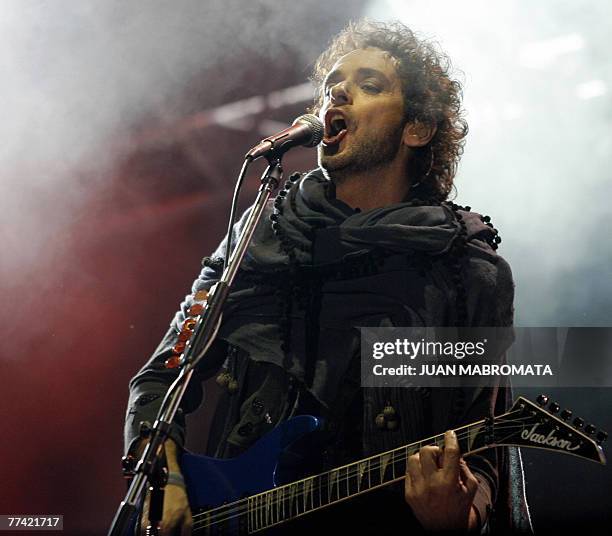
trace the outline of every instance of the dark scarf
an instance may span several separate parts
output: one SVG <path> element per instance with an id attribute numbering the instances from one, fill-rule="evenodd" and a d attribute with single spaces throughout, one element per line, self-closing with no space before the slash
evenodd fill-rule
<path id="1" fill-rule="evenodd" d="M 349 257 L 367 253 L 375 249 L 385 249 L 392 252 L 401 253 L 419 251 L 434 255 L 447 252 L 459 232 L 460 227 L 447 206 L 419 206 L 413 202 L 402 203 L 365 212 L 356 211 L 335 197 L 335 188 L 333 183 L 324 177 L 318 168 L 300 179 L 299 175 L 293 176 L 274 204 L 273 225 L 262 221 L 242 267 L 247 270 L 269 271 L 287 267 L 292 259 L 301 267 L 317 267 L 337 263 Z"/>

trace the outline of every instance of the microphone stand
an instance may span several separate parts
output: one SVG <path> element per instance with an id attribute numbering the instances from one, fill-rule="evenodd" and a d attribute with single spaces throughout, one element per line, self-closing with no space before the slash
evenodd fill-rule
<path id="1" fill-rule="evenodd" d="M 222 309 L 228 297 L 238 270 L 255 230 L 273 190 L 277 188 L 282 177 L 283 170 L 281 165 L 282 151 L 277 153 L 273 152 L 267 157 L 269 164 L 261 177 L 261 184 L 254 204 L 221 277 L 218 282 L 211 287 L 204 310 L 194 327 L 194 332 L 187 344 L 181 357 L 179 376 L 171 385 L 163 401 L 153 426 L 146 434 L 150 439 L 139 461 L 131 472 L 133 476 L 126 495 L 119 507 L 109 530 L 108 536 L 126 536 L 138 512 L 147 481 L 152 489 L 151 511 L 149 517 L 151 524 L 146 533 L 151 536 L 159 534 L 159 525 L 162 517 L 163 493 L 167 478 L 164 455 L 164 444 L 169 435 L 170 428 L 195 369 L 214 341 L 222 320 Z M 243 169 L 243 174 L 252 159 L 248 158 Z M 227 240 L 227 247 L 230 247 L 231 231 Z"/>

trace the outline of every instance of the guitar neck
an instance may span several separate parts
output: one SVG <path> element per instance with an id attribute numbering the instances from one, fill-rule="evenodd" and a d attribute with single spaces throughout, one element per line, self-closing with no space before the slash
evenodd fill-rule
<path id="1" fill-rule="evenodd" d="M 424 446 L 432 445 L 443 447 L 445 435 L 441 434 L 373 456 L 288 484 L 280 486 L 248 498 L 247 525 L 249 533 L 256 532 L 286 521 L 382 487 L 401 480 L 405 477 L 407 457 L 418 452 Z M 486 442 L 480 440 L 486 427 L 485 421 L 481 420 L 456 430 L 461 452 L 466 455 L 485 448 Z"/>
<path id="2" fill-rule="evenodd" d="M 204 529 L 210 534 L 212 528 L 228 522 L 236 524 L 249 533 L 255 533 L 281 523 L 401 480 L 405 477 L 407 458 L 425 446 L 434 445 L 440 447 L 444 446 L 444 435 L 440 434 L 420 441 L 360 460 L 289 484 L 283 485 L 207 511 L 194 517 L 194 533 Z M 551 414 L 540 407 L 548 404 L 548 398 L 541 394 L 537 405 L 520 396 L 510 410 L 502 415 L 478 421 L 455 430 L 461 452 L 467 455 L 495 446 L 510 445 L 543 449 L 605 464 L 606 460 L 601 445 L 608 435 L 601 430 L 597 435 L 597 442 L 593 438 L 597 431 L 592 424 L 583 427 L 584 420 L 576 417 L 573 428 L 566 422 L 572 414 L 569 410 L 562 411 L 558 417 L 554 415 L 560 408 L 556 402 L 551 403 Z"/>

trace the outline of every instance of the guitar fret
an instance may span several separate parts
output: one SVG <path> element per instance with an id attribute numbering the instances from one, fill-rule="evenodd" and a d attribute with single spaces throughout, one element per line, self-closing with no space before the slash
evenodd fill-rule
<path id="1" fill-rule="evenodd" d="M 254 499 L 254 519 L 253 526 L 254 524 L 254 529 L 257 530 L 259 525 L 258 521 L 258 517 L 259 513 L 258 506 L 259 497 L 257 495 Z"/>
<path id="2" fill-rule="evenodd" d="M 252 531 L 256 530 L 256 503 L 257 497 L 255 496 L 250 499 L 251 524 L 251 529 Z"/>
<path id="3" fill-rule="evenodd" d="M 333 501 L 333 491 L 334 485 L 337 481 L 338 470 L 333 470 L 328 473 L 329 477 L 328 482 L 328 503 L 332 503 Z"/>
<path id="4" fill-rule="evenodd" d="M 379 466 L 378 470 L 375 469 L 370 471 L 371 475 L 372 488 L 373 487 L 375 487 L 381 484 L 381 480 L 380 479 L 381 475 L 380 470 L 380 457 L 378 456 L 376 457 L 375 458 L 375 466 L 377 465 Z"/>
<path id="5" fill-rule="evenodd" d="M 361 491 L 361 486 L 362 482 L 366 469 L 366 463 L 364 462 L 359 462 L 358 465 L 358 481 L 357 488 L 358 492 Z"/>
<path id="6" fill-rule="evenodd" d="M 274 499 L 274 506 L 273 504 L 275 515 L 276 523 L 278 523 L 283 520 L 282 519 L 280 515 L 280 513 L 281 497 L 283 493 L 283 489 L 282 488 L 278 488 L 277 487 L 276 492 Z"/>
<path id="7" fill-rule="evenodd" d="M 345 475 L 346 485 L 346 496 L 344 497 L 348 497 L 351 495 L 349 485 L 349 467 L 351 466 L 346 466 L 345 469 L 346 477 Z"/>
<path id="8" fill-rule="evenodd" d="M 301 507 L 304 490 L 303 482 L 298 482 L 296 488 L 297 488 L 296 497 L 296 512 L 298 515 L 302 513 Z"/>
<path id="9" fill-rule="evenodd" d="M 300 505 L 302 504 L 301 499 L 304 495 L 304 482 L 298 482 L 297 485 L 296 506 L 296 511 L 298 515 L 303 512 L 300 512 Z"/>
<path id="10" fill-rule="evenodd" d="M 311 508 L 313 509 L 315 508 L 314 503 L 314 486 L 315 480 L 314 476 L 311 480 Z"/>
<path id="11" fill-rule="evenodd" d="M 247 503 L 247 529 L 249 533 L 253 530 L 252 523 L 252 519 L 251 498 L 248 498 Z"/>
<path id="12" fill-rule="evenodd" d="M 292 485 L 292 508 L 293 514 L 294 516 L 299 514 L 299 483 L 296 483 Z"/>
<path id="13" fill-rule="evenodd" d="M 358 464 L 352 462 L 347 468 L 347 485 L 348 495 L 346 496 L 351 496 L 357 493 L 359 489 L 359 469 Z"/>
<path id="14" fill-rule="evenodd" d="M 307 478 L 304 482 L 304 491 L 303 502 L 304 512 L 308 512 L 308 501 L 309 497 L 312 492 L 312 480 Z M 311 506 L 312 504 L 312 499 L 311 501 Z"/>
<path id="15" fill-rule="evenodd" d="M 390 460 L 391 454 L 389 453 L 385 453 L 379 456 L 380 464 L 380 478 L 381 484 L 386 481 L 385 480 L 385 476 L 388 465 Z"/>

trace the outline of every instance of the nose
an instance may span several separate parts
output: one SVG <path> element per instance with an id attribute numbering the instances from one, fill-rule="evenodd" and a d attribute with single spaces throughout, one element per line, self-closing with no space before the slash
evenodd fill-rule
<path id="1" fill-rule="evenodd" d="M 332 104 L 344 104 L 351 103 L 352 99 L 350 94 L 346 86 L 346 82 L 339 82 L 332 87 L 330 92 L 331 100 Z"/>

